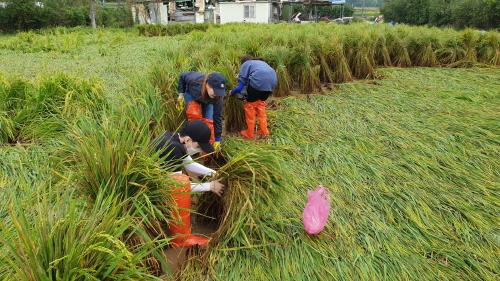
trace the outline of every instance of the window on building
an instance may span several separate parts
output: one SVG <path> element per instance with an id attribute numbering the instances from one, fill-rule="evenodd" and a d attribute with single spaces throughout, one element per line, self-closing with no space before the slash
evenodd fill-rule
<path id="1" fill-rule="evenodd" d="M 244 5 L 244 18 L 255 18 L 255 5 Z"/>

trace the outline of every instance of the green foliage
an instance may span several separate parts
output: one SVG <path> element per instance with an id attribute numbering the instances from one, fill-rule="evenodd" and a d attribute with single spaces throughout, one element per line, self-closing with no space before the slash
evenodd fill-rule
<path id="1" fill-rule="evenodd" d="M 79 172 L 72 177 L 75 187 L 80 195 L 91 203 L 96 201 L 101 192 L 107 197 L 114 196 L 120 201 L 124 201 L 139 195 L 144 196 L 143 200 L 133 202 L 122 210 L 123 214 L 131 214 L 137 210 L 142 210 L 147 217 L 144 219 L 150 219 L 158 217 L 164 219 L 163 214 L 155 204 L 165 202 L 166 192 L 170 189 L 172 184 L 168 180 L 168 174 L 158 166 L 158 153 L 148 157 L 148 146 L 150 138 L 148 125 L 149 121 L 146 116 L 138 120 L 129 118 L 109 117 L 99 122 L 93 119 L 86 118 L 81 120 L 69 129 L 69 135 L 64 141 L 64 145 L 56 158 L 61 162 L 60 174 L 65 174 L 77 168 Z"/>
<path id="2" fill-rule="evenodd" d="M 36 4 L 41 2 L 33 0 L 13 0 L 7 1 L 6 8 L 0 7 L 0 30 L 11 32 L 32 30 L 60 26 L 70 27 L 81 26 L 89 26 L 90 22 L 88 2 L 80 3 L 69 3 L 66 1 L 53 0 L 43 2 L 43 5 Z M 106 7 L 101 5 L 95 5 L 96 13 L 96 18 L 98 26 L 113 27 L 131 27 L 133 24 L 131 10 L 128 5 L 122 5 L 110 7 Z"/>
<path id="3" fill-rule="evenodd" d="M 2 69 L 16 76 L 0 76 L 0 131 L 3 142 L 22 142 L 0 148 L 0 279 L 22 280 L 32 276 L 49 279 L 107 278 L 154 279 L 146 275 L 161 258 L 154 237 L 163 237 L 156 220 L 168 220 L 173 185 L 168 172 L 159 168 L 157 155 L 148 151 L 149 140 L 163 132 L 176 130 L 186 117 L 174 107 L 178 77 L 181 71 L 220 72 L 226 76 L 230 88 L 236 87 L 239 60 L 244 53 L 262 57 L 278 72 L 279 95 L 290 95 L 294 89 L 311 95 L 295 95 L 275 102 L 280 110 L 267 112 L 272 135 L 261 141 L 247 142 L 227 134 L 221 146 L 228 161 L 219 172 L 229 186 L 220 202 L 204 196 L 219 213 L 215 214 L 223 223 L 204 254 L 190 260 L 178 277 L 189 280 L 239 280 L 244 272 L 250 272 L 252 280 L 345 280 L 493 280 L 498 273 L 499 231 L 499 120 L 498 70 L 488 68 L 500 64 L 500 33 L 420 27 L 358 24 L 346 25 L 323 24 L 291 25 L 229 24 L 177 36 L 152 37 L 136 36 L 136 29 L 121 31 L 57 28 L 0 38 Z M 306 191 L 320 184 L 328 187 L 332 193 L 332 212 L 326 228 L 318 236 L 305 235 L 300 217 L 307 198 Z M 224 100 L 226 128 L 237 129 L 243 116 L 241 101 L 229 97 Z M 78 53 L 62 52 L 64 45 L 56 43 L 49 53 L 39 49 L 44 36 L 55 42 L 81 38 Z M 377 67 L 399 66 L 489 67 L 472 69 L 428 68 L 397 69 Z M 25 48 L 6 48 L 4 44 L 14 38 Z M 22 143 L 36 136 L 44 142 Z M 42 77 L 26 79 L 38 72 L 48 72 Z M 103 80 L 77 78 L 94 76 L 107 78 Z M 353 77 L 382 79 L 353 81 Z"/>
<path id="4" fill-rule="evenodd" d="M 379 7 L 383 5 L 386 1 L 382 0 L 347 0 L 346 3 L 358 7 Z"/>
<path id="5" fill-rule="evenodd" d="M 450 26 L 460 29 L 468 28 L 489 29 L 499 28 L 500 24 L 497 19 L 500 14 L 500 4 L 498 1 L 476 0 L 448 0 L 444 1 L 438 0 L 425 0 L 421 1 L 399 0 L 387 0 L 381 10 L 384 16 L 386 22 L 392 21 L 414 25 Z"/>
<path id="6" fill-rule="evenodd" d="M 176 24 L 163 25 L 159 24 L 153 25 L 136 25 L 140 36 L 173 36 L 185 34 L 195 31 L 199 31 L 204 32 L 211 28 L 216 28 L 221 26 L 210 23 L 197 23 L 199 24 L 185 23 L 186 24 L 174 23 Z"/>
<path id="7" fill-rule="evenodd" d="M 317 7 L 317 11 L 318 19 L 325 17 L 329 19 L 333 19 L 340 18 L 342 15 L 345 17 L 352 17 L 354 13 L 354 6 L 348 4 L 343 6 L 343 15 L 341 6 L 323 6 Z M 309 13 L 315 14 L 315 9 L 311 8 L 307 8 L 301 5 L 293 5 L 292 15 L 300 11 L 303 14 L 299 18 L 303 19 L 312 20 L 308 18 Z"/>

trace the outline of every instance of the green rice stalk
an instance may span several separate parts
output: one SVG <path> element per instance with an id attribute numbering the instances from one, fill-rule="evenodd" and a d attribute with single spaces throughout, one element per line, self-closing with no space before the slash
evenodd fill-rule
<path id="1" fill-rule="evenodd" d="M 353 76 L 360 79 L 370 79 L 374 77 L 375 66 L 374 61 L 374 43 L 377 41 L 372 41 L 370 38 L 364 37 L 366 39 L 361 39 L 357 44 L 351 51 L 350 57 L 351 61 L 350 64 L 353 71 Z"/>
<path id="2" fill-rule="evenodd" d="M 259 260 L 270 257 L 271 253 L 266 251 L 266 246 L 278 243 L 284 238 L 283 226 L 266 223 L 266 217 L 275 216 L 281 212 L 272 203 L 283 190 L 280 190 L 280 184 L 284 175 L 277 163 L 277 159 L 271 151 L 276 151 L 276 147 L 262 146 L 258 151 L 250 152 L 243 141 L 223 142 L 223 147 L 228 156 L 227 163 L 219 169 L 217 176 L 222 178 L 227 187 L 223 198 L 219 201 L 221 205 L 214 211 L 213 195 L 204 195 L 201 201 L 207 203 L 202 203 L 198 209 L 199 213 L 215 217 L 220 220 L 220 226 L 209 244 L 209 251 L 195 260 L 189 260 L 185 267 L 202 267 L 195 271 L 189 270 L 190 274 L 200 277 L 210 273 L 210 268 L 218 263 L 217 259 L 209 258 L 212 250 L 230 253 L 238 249 L 249 249 L 248 254 Z M 180 271 L 180 275 L 186 276 L 187 271 Z M 263 218 L 256 214 L 265 214 Z"/>
<path id="3" fill-rule="evenodd" d="M 377 57 L 376 61 L 378 65 L 382 65 L 386 67 L 392 66 L 391 57 L 391 56 L 388 45 L 388 40 L 385 34 L 380 34 L 382 35 L 378 36 L 376 52 L 375 57 Z"/>
<path id="4" fill-rule="evenodd" d="M 320 84 L 319 73 L 321 65 L 318 64 L 317 60 L 313 54 L 311 46 L 308 44 L 302 45 L 294 49 L 294 53 L 292 57 L 291 63 L 293 67 L 295 75 L 294 80 L 295 78 L 302 93 L 311 93 L 315 91 L 320 90 L 321 82 Z"/>
<path id="5" fill-rule="evenodd" d="M 83 119 L 69 129 L 69 135 L 58 153 L 54 156 L 54 160 L 60 162 L 57 173 L 65 179 L 70 171 L 77 171 L 71 175 L 71 181 L 80 196 L 90 204 L 94 204 L 100 193 L 114 197 L 121 202 L 133 197 L 143 194 L 140 200 L 136 200 L 125 206 L 122 211 L 123 215 L 129 214 L 140 211 L 144 218 L 147 225 L 153 225 L 156 220 L 165 220 L 169 215 L 169 210 L 163 210 L 163 204 L 171 205 L 171 198 L 168 192 L 176 186 L 170 178 L 168 171 L 162 169 L 158 164 L 159 151 L 149 156 L 148 148 L 150 139 L 149 130 L 149 117 L 147 116 L 141 121 L 130 119 L 122 116 L 105 118 L 100 122 L 90 119 Z"/>
<path id="6" fill-rule="evenodd" d="M 482 35 L 480 40 L 478 50 L 479 62 L 491 65 L 500 65 L 500 35 L 497 31 L 496 33 L 492 31 L 486 34 L 487 35 Z"/>
<path id="7" fill-rule="evenodd" d="M 238 132 L 244 129 L 246 125 L 245 116 L 245 112 L 243 107 L 245 102 L 240 100 L 236 98 L 236 95 L 231 97 L 225 97 L 223 100 L 224 103 L 223 114 L 225 117 L 224 125 L 226 132 L 237 131 Z"/>
<path id="8" fill-rule="evenodd" d="M 289 57 L 290 49 L 286 47 L 282 46 L 274 46 L 266 49 L 265 57 L 268 64 L 275 69 L 277 76 L 277 84 L 275 89 L 272 95 L 276 97 L 281 97 L 290 95 L 293 83 L 290 75 L 288 71 L 289 61 Z"/>
<path id="9" fill-rule="evenodd" d="M 144 265 L 145 258 L 153 251 L 158 251 L 159 246 L 164 245 L 168 241 L 157 242 L 152 240 L 148 243 L 137 246 L 133 249 L 127 247 L 119 238 L 133 225 L 130 217 L 120 217 L 121 204 L 116 204 L 111 197 L 98 196 L 93 208 L 87 211 L 81 208 L 80 202 L 74 199 L 69 191 L 63 192 L 53 191 L 30 199 L 26 202 L 15 198 L 9 208 L 12 224 L 8 227 L 2 226 L 2 255 L 0 255 L 0 275 L 6 280 L 117 280 L 123 279 L 146 280 L 161 280 L 149 273 Z"/>
<path id="10" fill-rule="evenodd" d="M 399 45 L 395 46 L 395 55 L 393 60 L 395 65 L 398 67 L 409 67 L 412 65 L 412 61 L 411 61 L 408 48 L 410 39 L 406 38 L 401 38 L 398 40 L 398 44 Z"/>
<path id="11" fill-rule="evenodd" d="M 346 56 L 343 45 L 339 43 L 331 43 L 329 50 L 330 63 L 335 71 L 335 78 L 334 83 L 342 83 L 352 81 L 353 77 Z"/>

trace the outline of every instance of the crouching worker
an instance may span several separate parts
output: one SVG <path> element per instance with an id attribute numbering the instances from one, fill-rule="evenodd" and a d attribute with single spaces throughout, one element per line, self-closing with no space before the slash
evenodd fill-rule
<path id="1" fill-rule="evenodd" d="M 209 141 L 217 147 L 221 141 L 222 125 L 222 120 L 223 102 L 222 97 L 226 96 L 225 92 L 226 80 L 222 74 L 215 72 L 207 75 L 192 71 L 182 73 L 179 78 L 178 87 L 179 94 L 178 101 L 184 100 L 187 107 L 186 112 L 188 121 L 196 120 L 200 120 L 206 123 L 211 130 L 212 135 Z"/>
<path id="2" fill-rule="evenodd" d="M 186 123 L 184 127 L 178 133 L 172 132 L 166 132 L 152 142 L 155 146 L 155 151 L 162 151 L 160 157 L 165 160 L 165 165 L 169 167 L 176 167 L 173 177 L 178 180 L 183 182 L 184 187 L 175 190 L 173 196 L 178 208 L 178 213 L 180 218 L 171 218 L 170 226 L 171 234 L 176 237 L 172 241 L 174 247 L 188 247 L 194 245 L 205 246 L 208 242 L 208 238 L 191 235 L 190 212 L 186 209 L 190 209 L 191 201 L 191 192 L 202 192 L 211 191 L 221 197 L 224 187 L 220 182 L 220 178 L 206 183 L 191 183 L 189 177 L 182 173 L 182 166 L 188 171 L 197 175 L 210 176 L 215 175 L 215 171 L 200 164 L 193 161 L 191 156 L 202 151 L 206 153 L 211 153 L 215 150 L 210 143 L 211 131 L 207 124 L 199 120 L 195 120 Z"/>
<path id="3" fill-rule="evenodd" d="M 241 131 L 241 134 L 247 138 L 254 139 L 255 121 L 256 114 L 259 121 L 260 129 L 256 134 L 263 135 L 270 135 L 267 126 L 266 104 L 265 102 L 275 89 L 277 82 L 277 76 L 275 70 L 268 65 L 262 58 L 255 58 L 249 54 L 242 57 L 238 80 L 238 87 L 230 92 L 231 96 L 241 92 L 246 86 L 248 95 L 244 107 L 247 130 Z"/>

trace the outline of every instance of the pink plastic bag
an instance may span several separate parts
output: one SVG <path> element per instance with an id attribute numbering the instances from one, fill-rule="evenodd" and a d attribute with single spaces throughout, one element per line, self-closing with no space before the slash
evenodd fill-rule
<path id="1" fill-rule="evenodd" d="M 330 195 L 328 189 L 320 185 L 314 190 L 316 191 L 308 190 L 308 201 L 304 209 L 303 214 L 303 221 L 305 229 L 308 234 L 317 234 L 325 227 L 330 211 Z"/>

